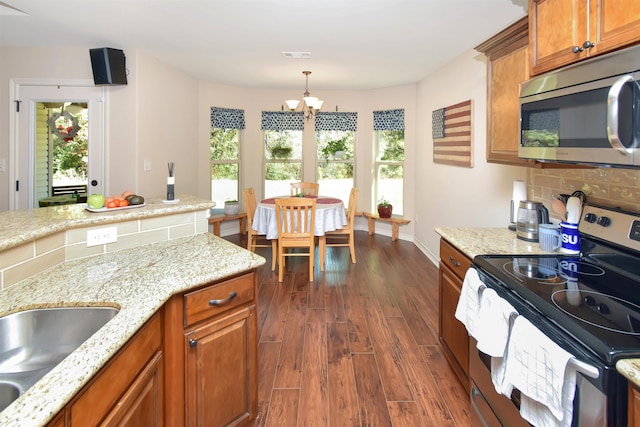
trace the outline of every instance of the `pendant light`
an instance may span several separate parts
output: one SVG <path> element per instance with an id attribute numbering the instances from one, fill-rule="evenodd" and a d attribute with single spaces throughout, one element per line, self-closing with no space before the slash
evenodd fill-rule
<path id="1" fill-rule="evenodd" d="M 302 109 L 305 119 L 309 120 L 313 116 L 322 108 L 323 101 L 315 97 L 311 96 L 308 87 L 308 81 L 311 71 L 302 71 L 306 78 L 305 90 L 303 98 L 303 103 L 304 105 Z M 286 100 L 285 102 L 290 111 L 294 112 L 300 103 L 300 100 Z"/>

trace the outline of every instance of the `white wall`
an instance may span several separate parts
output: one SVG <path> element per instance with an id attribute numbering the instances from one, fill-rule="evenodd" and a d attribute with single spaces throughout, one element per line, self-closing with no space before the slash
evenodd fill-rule
<path id="1" fill-rule="evenodd" d="M 118 194 L 125 190 L 130 189 L 148 197 L 166 196 L 167 161 L 176 161 L 176 192 L 207 196 L 198 192 L 197 171 L 194 166 L 198 157 L 197 149 L 198 103 L 198 82 L 184 73 L 173 68 L 138 50 L 125 48 L 128 73 L 128 86 L 107 86 L 105 104 L 105 164 L 106 194 Z M 0 47 L 0 159 L 6 159 L 6 172 L 0 172 L 0 212 L 9 208 L 9 117 L 14 103 L 9 98 L 10 79 L 32 79 L 50 82 L 74 80 L 93 80 L 88 49 L 56 47 L 56 49 Z M 152 171 L 143 172 L 143 159 L 151 159 Z"/>
<path id="2" fill-rule="evenodd" d="M 473 50 L 469 50 L 420 82 L 418 86 L 417 131 L 417 147 L 415 230 L 414 242 L 434 260 L 439 259 L 439 235 L 433 230 L 437 227 L 504 227 L 508 226 L 513 180 L 526 180 L 526 168 L 486 163 L 486 64 L 484 56 Z M 472 99 L 473 114 L 472 118 L 474 161 L 474 168 L 466 168 L 433 163 L 433 147 L 431 117 L 431 111 L 467 100 Z"/>

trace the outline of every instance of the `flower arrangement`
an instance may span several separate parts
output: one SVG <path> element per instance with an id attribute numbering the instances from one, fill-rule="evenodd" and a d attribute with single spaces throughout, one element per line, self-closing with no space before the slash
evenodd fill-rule
<path id="1" fill-rule="evenodd" d="M 380 218 L 390 218 L 392 214 L 392 211 L 393 207 L 390 202 L 383 197 L 381 197 L 378 201 L 377 207 L 378 213 Z"/>
<path id="2" fill-rule="evenodd" d="M 235 215 L 238 213 L 239 209 L 239 204 L 237 200 L 227 200 L 226 202 L 225 200 L 224 211 L 225 215 Z"/>

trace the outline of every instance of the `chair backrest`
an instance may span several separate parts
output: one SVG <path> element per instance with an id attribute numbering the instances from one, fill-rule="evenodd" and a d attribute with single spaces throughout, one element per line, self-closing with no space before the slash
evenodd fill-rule
<path id="1" fill-rule="evenodd" d="M 290 198 L 279 198 L 275 200 L 279 239 L 285 239 L 290 238 L 294 239 L 309 238 L 312 245 L 314 244 L 314 226 L 316 203 L 316 199 L 297 197 Z"/>
<path id="2" fill-rule="evenodd" d="M 243 190 L 243 197 L 247 212 L 248 229 L 251 229 L 251 227 L 257 204 L 253 187 L 249 187 Z"/>
<path id="3" fill-rule="evenodd" d="M 355 219 L 356 208 L 358 195 L 358 189 L 354 187 L 351 190 L 349 199 L 348 203 L 347 214 L 348 227 L 353 227 Z"/>
<path id="4" fill-rule="evenodd" d="M 292 197 L 301 193 L 307 195 L 319 195 L 319 184 L 311 182 L 297 182 L 290 184 L 291 188 L 291 193 Z"/>

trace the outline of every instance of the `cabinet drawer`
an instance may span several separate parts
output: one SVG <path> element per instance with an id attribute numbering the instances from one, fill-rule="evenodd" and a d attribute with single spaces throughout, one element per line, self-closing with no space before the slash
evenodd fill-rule
<path id="1" fill-rule="evenodd" d="M 441 263 L 448 266 L 460 279 L 464 279 L 466 272 L 471 266 L 472 261 L 461 252 L 445 240 L 441 238 L 440 251 L 440 255 Z"/>
<path id="2" fill-rule="evenodd" d="M 254 301 L 255 297 L 254 274 L 249 274 L 232 279 L 184 295 L 185 311 L 185 321 L 186 327 L 208 318 L 218 315 L 238 306 Z"/>

